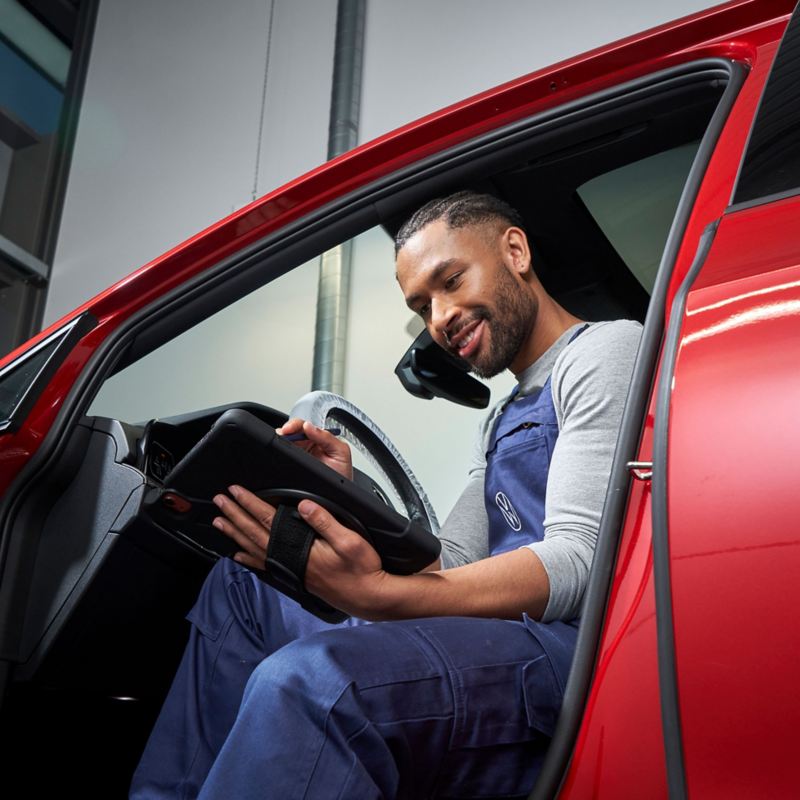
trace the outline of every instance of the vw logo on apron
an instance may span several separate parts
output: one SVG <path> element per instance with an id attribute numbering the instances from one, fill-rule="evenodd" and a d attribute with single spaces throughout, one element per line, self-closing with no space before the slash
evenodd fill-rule
<path id="1" fill-rule="evenodd" d="M 515 531 L 520 531 L 522 526 L 519 516 L 507 496 L 501 491 L 496 494 L 495 501 L 503 516 L 510 527 Z"/>

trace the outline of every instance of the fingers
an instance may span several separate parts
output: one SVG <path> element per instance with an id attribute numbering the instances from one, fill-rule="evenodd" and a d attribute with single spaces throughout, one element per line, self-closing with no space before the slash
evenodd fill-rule
<path id="1" fill-rule="evenodd" d="M 380 555 L 362 536 L 338 522 L 328 511 L 312 501 L 304 500 L 298 506 L 299 515 L 315 530 L 318 535 L 310 554 L 305 573 L 305 584 L 309 591 L 322 597 L 339 609 L 355 608 L 359 599 L 366 596 L 362 591 L 363 581 L 384 575 Z"/>
<path id="2" fill-rule="evenodd" d="M 342 525 L 325 509 L 316 503 L 304 499 L 298 506 L 298 511 L 303 519 L 339 554 L 345 556 L 353 556 L 352 550 L 360 542 L 364 541 L 360 535 Z"/>
<path id="3" fill-rule="evenodd" d="M 249 530 L 247 533 L 238 526 L 225 517 L 216 517 L 213 521 L 213 526 L 229 538 L 233 540 L 243 553 L 258 559 L 262 549 L 266 554 L 266 544 L 261 544 L 259 535 L 254 530 Z M 228 512 L 220 502 L 218 504 L 224 514 Z M 260 561 L 262 568 L 265 558 Z M 268 537 L 265 536 L 266 539 L 268 543 Z"/>
<path id="4" fill-rule="evenodd" d="M 247 489 L 237 485 L 229 486 L 230 492 L 240 506 L 246 510 L 260 525 L 268 530 L 270 529 L 275 515 L 275 508 L 270 504 L 258 497 Z"/>
<path id="5" fill-rule="evenodd" d="M 349 447 L 346 443 L 327 431 L 318 427 L 307 421 L 302 423 L 302 431 L 305 435 L 308 441 L 319 447 L 327 455 L 341 458 L 345 454 L 349 454 Z"/>
<path id="6" fill-rule="evenodd" d="M 297 418 L 291 418 L 279 428 L 275 428 L 277 433 L 284 436 L 295 434 L 302 432 L 304 420 Z"/>
<path id="7" fill-rule="evenodd" d="M 314 425 L 308 421 L 292 418 L 280 428 L 276 429 L 279 434 L 292 437 L 293 444 L 309 453 L 346 478 L 352 481 L 353 474 L 351 453 L 349 445 L 344 441 L 331 433 Z"/>
<path id="8" fill-rule="evenodd" d="M 347 448 L 346 444 L 327 431 L 316 426 L 311 422 L 297 418 L 292 418 L 281 427 L 276 429 L 276 432 L 283 436 L 295 436 L 301 433 L 307 442 L 316 445 L 326 453 L 334 454 Z M 304 439 L 298 439 L 295 443 L 302 443 Z"/>
<path id="9" fill-rule="evenodd" d="M 276 511 L 272 506 L 241 487 L 234 486 L 229 489 L 235 498 L 235 502 L 224 495 L 215 495 L 214 502 L 224 516 L 215 518 L 213 522 L 215 527 L 237 543 L 244 552 L 256 559 L 262 568 L 264 563 L 271 525 Z"/>

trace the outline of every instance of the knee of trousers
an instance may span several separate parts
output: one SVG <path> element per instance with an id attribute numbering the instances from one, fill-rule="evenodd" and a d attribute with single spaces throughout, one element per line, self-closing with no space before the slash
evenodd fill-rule
<path id="1" fill-rule="evenodd" d="M 404 697 L 414 687 L 420 688 L 427 681 L 424 695 L 435 694 L 437 703 L 444 703 L 449 693 L 445 670 L 433 664 L 423 651 L 393 623 L 334 629 L 314 633 L 285 645 L 259 664 L 252 675 L 245 692 L 245 699 L 259 697 L 262 703 L 285 703 L 290 699 L 306 713 L 316 712 L 324 715 L 335 710 L 342 703 L 349 705 L 344 696 L 361 698 L 360 707 L 367 715 L 382 714 L 384 705 L 391 704 L 399 717 L 404 714 L 396 695 Z"/>
<path id="2" fill-rule="evenodd" d="M 245 701 L 269 704 L 273 702 L 284 703 L 293 698 L 309 710 L 312 705 L 322 712 L 329 711 L 347 686 L 358 679 L 348 667 L 350 647 L 340 634 L 348 632 L 333 630 L 309 635 L 286 644 L 261 662 L 254 671 L 245 690 Z"/>

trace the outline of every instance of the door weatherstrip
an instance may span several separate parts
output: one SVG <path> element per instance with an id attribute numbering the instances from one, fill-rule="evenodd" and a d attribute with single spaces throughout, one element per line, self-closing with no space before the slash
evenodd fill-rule
<path id="1" fill-rule="evenodd" d="M 718 225 L 718 220 L 708 226 L 701 237 L 693 264 L 681 285 L 673 303 L 664 346 L 663 365 L 657 389 L 654 429 L 652 493 L 652 530 L 659 684 L 663 733 L 669 794 L 670 800 L 685 800 L 687 793 L 677 679 L 670 562 L 668 502 L 668 477 L 667 472 L 669 419 L 673 378 L 676 364 L 687 295 L 705 261 Z"/>

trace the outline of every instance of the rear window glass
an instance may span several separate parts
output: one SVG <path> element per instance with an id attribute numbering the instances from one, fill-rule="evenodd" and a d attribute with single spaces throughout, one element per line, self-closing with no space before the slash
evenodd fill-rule
<path id="1" fill-rule="evenodd" d="M 796 11 L 789 24 L 781 44 L 765 89 L 748 144 L 733 204 L 753 202 L 770 196 L 793 194 L 800 190 L 800 137 L 797 132 L 800 127 L 800 93 L 797 88 L 800 77 L 800 14 Z"/>
<path id="2" fill-rule="evenodd" d="M 36 377 L 41 371 L 54 351 L 60 340 L 59 338 L 52 341 L 35 352 L 24 358 L 23 363 L 16 365 L 11 365 L 7 370 L 0 374 L 0 431 L 5 428 Z"/>
<path id="3" fill-rule="evenodd" d="M 692 142 L 631 163 L 596 177 L 577 188 L 577 193 L 604 234 L 639 282 L 650 293 L 652 288 L 676 208 L 699 143 Z"/>

